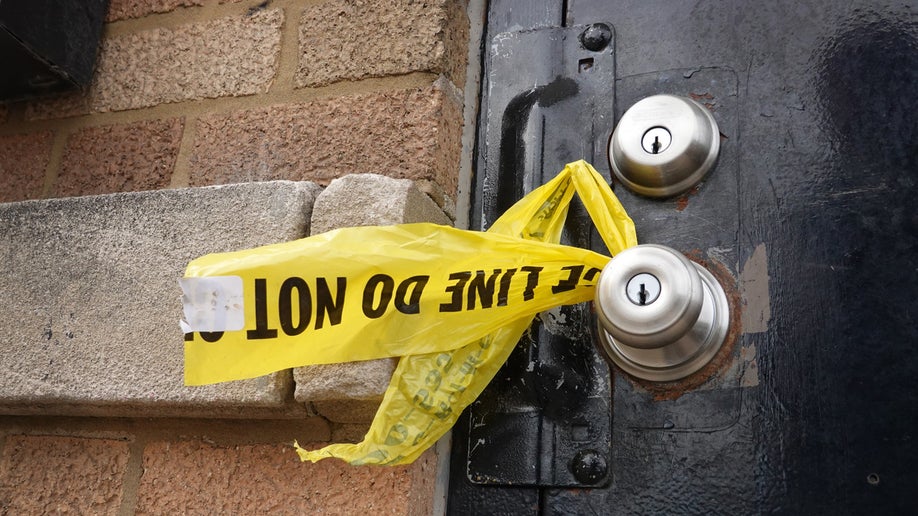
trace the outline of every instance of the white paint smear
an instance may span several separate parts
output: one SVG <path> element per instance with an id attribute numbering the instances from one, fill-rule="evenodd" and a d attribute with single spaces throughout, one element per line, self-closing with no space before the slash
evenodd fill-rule
<path id="1" fill-rule="evenodd" d="M 244 308 L 243 283 L 241 276 L 214 276 L 205 277 L 181 278 L 179 282 L 183 292 L 183 307 L 184 321 L 179 321 L 184 332 L 205 332 L 236 331 L 241 330 L 245 327 Z"/>

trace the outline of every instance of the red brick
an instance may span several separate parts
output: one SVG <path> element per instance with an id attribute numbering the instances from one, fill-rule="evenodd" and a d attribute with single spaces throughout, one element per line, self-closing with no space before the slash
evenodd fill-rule
<path id="1" fill-rule="evenodd" d="M 168 186 L 181 142 L 183 127 L 183 119 L 166 119 L 82 129 L 69 137 L 64 152 L 60 175 L 54 193 L 59 197 L 160 189 Z"/>
<path id="2" fill-rule="evenodd" d="M 324 460 L 314 464 L 300 462 L 292 447 L 279 445 L 216 446 L 197 441 L 151 443 L 144 449 L 143 472 L 138 493 L 137 513 L 173 514 L 430 514 L 437 461 L 433 452 L 428 452 L 411 465 L 395 467 L 351 466 L 337 460 Z"/>
<path id="3" fill-rule="evenodd" d="M 64 437 L 15 435 L 7 437 L 0 461 L 0 511 L 4 514 L 117 514 L 122 500 L 122 485 L 129 453 L 128 443 L 114 440 Z"/>
<path id="4" fill-rule="evenodd" d="M 463 0 L 436 0 L 421 2 L 413 0 L 351 0 L 346 2 L 328 1 L 307 5 L 300 20 L 299 42 L 300 48 L 300 60 L 296 78 L 298 87 L 322 85 L 343 80 L 351 80 L 422 71 L 447 74 L 450 79 L 461 87 L 464 83 L 469 23 Z"/>
<path id="5" fill-rule="evenodd" d="M 27 120 L 58 118 L 96 112 L 119 111 L 199 99 L 249 95 L 266 92 L 274 79 L 280 45 L 280 34 L 284 13 L 279 9 L 262 9 L 243 14 L 165 28 L 158 28 L 110 36 L 103 39 L 93 81 L 87 93 L 67 95 L 28 103 L 25 115 Z"/>
<path id="6" fill-rule="evenodd" d="M 8 202 L 35 199 L 41 197 L 45 174 L 50 158 L 53 136 L 51 132 L 40 132 L 27 134 L 7 136 L 0 136 L 0 202 Z"/>
<path id="7" fill-rule="evenodd" d="M 111 0 L 109 10 L 106 21 L 114 21 L 133 18 L 139 18 L 150 14 L 170 12 L 179 7 L 204 5 L 204 0 Z"/>
<path id="8" fill-rule="evenodd" d="M 192 186 L 279 179 L 310 180 L 323 184 L 343 175 L 367 172 L 434 183 L 451 198 L 455 196 L 458 180 L 458 167 L 462 121 L 460 107 L 436 85 L 425 88 L 331 98 L 300 104 L 282 105 L 203 117 L 198 122 L 197 137 L 190 161 Z"/>

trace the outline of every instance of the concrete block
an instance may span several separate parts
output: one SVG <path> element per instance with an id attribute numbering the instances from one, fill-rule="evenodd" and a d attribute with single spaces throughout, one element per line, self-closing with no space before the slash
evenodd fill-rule
<path id="1" fill-rule="evenodd" d="M 331 433 L 331 442 L 338 443 L 358 443 L 363 440 L 368 430 L 369 426 L 367 423 L 360 423 L 358 424 L 338 424 L 333 426 Z"/>
<path id="2" fill-rule="evenodd" d="M 259 183 L 0 204 L 0 289 L 6 302 L 0 315 L 0 413 L 31 414 L 146 415 L 279 417 L 304 415 L 305 409 L 291 400 L 292 382 L 289 370 L 250 380 L 199 387 L 183 386 L 183 337 L 177 323 L 181 316 L 180 290 L 177 283 L 189 261 L 206 253 L 244 249 L 305 236 L 318 186 L 311 183 L 267 182 Z"/>
<path id="3" fill-rule="evenodd" d="M 134 109 L 190 100 L 265 93 L 274 79 L 280 46 L 280 36 L 283 14 L 280 9 L 260 9 L 246 14 L 187 24 L 172 28 L 160 28 L 103 38 L 93 82 L 87 94 L 68 95 L 52 100 L 31 102 L 26 109 L 26 119 L 47 119 L 91 113 Z"/>
<path id="4" fill-rule="evenodd" d="M 332 179 L 357 172 L 372 172 L 424 182 L 450 199 L 456 199 L 462 124 L 461 104 L 437 82 L 427 87 L 328 98 L 300 104 L 289 104 L 203 116 L 198 121 L 195 144 L 190 158 L 191 182 L 193 186 L 273 179 L 310 180 L 326 185 Z"/>
<path id="5" fill-rule="evenodd" d="M 369 399 L 352 399 L 347 397 L 347 393 L 342 393 L 340 398 L 326 401 L 316 401 L 311 404 L 316 413 L 324 417 L 333 423 L 356 424 L 366 424 L 364 431 L 368 428 L 379 408 L 382 398 L 382 393 Z M 367 378 L 368 382 L 378 385 L 385 381 L 386 385 L 391 376 L 391 372 L 386 376 L 379 375 L 374 378 Z M 393 370 L 397 359 L 383 359 L 375 362 L 390 362 Z M 328 370 L 320 371 L 320 375 L 329 374 Z M 382 391 L 386 391 L 384 385 Z M 345 386 L 347 383 L 342 382 Z"/>
<path id="6" fill-rule="evenodd" d="M 353 466 L 337 460 L 325 460 L 314 463 L 300 463 L 292 447 L 277 445 L 216 446 L 199 441 L 151 442 L 143 452 L 143 472 L 138 489 L 137 513 L 146 514 L 431 514 L 437 456 L 429 451 L 411 465 L 391 467 Z M 322 444 L 307 445 L 314 448 Z"/>
<path id="7" fill-rule="evenodd" d="M 302 402 L 320 402 L 325 401 L 340 402 L 346 400 L 369 400 L 378 405 L 388 385 L 398 359 L 383 359 L 337 364 L 326 364 L 302 367 L 294 369 L 294 380 L 296 384 L 296 400 Z M 320 407 L 316 406 L 317 412 L 334 422 L 363 422 L 372 420 L 375 408 L 357 410 L 350 407 L 346 410 L 347 416 L 335 414 L 326 409 L 333 409 L 334 405 L 327 404 Z M 354 417 L 359 412 L 362 416 Z"/>
<path id="8" fill-rule="evenodd" d="M 129 455 L 128 442 L 106 439 L 78 438 L 71 437 L 14 435 L 7 437 L 0 459 L 0 510 L 4 514 L 77 514 L 118 515 L 122 501 L 122 488 Z"/>
<path id="9" fill-rule="evenodd" d="M 53 194 L 57 197 L 162 189 L 168 187 L 181 142 L 184 123 L 181 118 L 150 120 L 133 123 L 84 128 L 69 137 L 64 151 L 61 170 Z"/>
<path id="10" fill-rule="evenodd" d="M 454 84 L 464 85 L 469 23 L 463 0 L 438 0 L 427 2 L 417 2 L 409 0 L 354 0 L 349 2 L 325 1 L 306 6 L 300 20 L 299 41 L 300 58 L 296 78 L 297 87 L 314 87 L 344 80 L 353 80 L 422 71 L 446 74 Z"/>
<path id="11" fill-rule="evenodd" d="M 311 227 L 311 235 L 343 227 L 378 225 L 419 222 L 451 223 L 441 209 L 410 180 L 400 180 L 374 174 L 354 174 L 334 180 L 318 197 L 314 206 Z M 358 423 L 372 420 L 398 359 L 382 359 L 361 362 L 312 366 L 294 369 L 296 401 L 312 403 L 317 412 L 333 422 Z"/>
<path id="12" fill-rule="evenodd" d="M 5 136 L 0 136 L 0 202 L 9 202 L 41 198 L 46 169 L 50 158 L 53 134 L 48 131 Z"/>
<path id="13" fill-rule="evenodd" d="M 312 235 L 344 227 L 383 225 L 418 222 L 431 222 L 441 224 L 449 224 L 450 220 L 439 207 L 410 180 L 392 178 L 376 174 L 352 174 L 332 181 L 329 185 L 318 197 L 313 211 L 310 230 Z"/>

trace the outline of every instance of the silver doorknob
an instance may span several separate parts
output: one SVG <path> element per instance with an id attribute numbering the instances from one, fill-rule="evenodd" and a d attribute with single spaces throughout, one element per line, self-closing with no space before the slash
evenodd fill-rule
<path id="1" fill-rule="evenodd" d="M 641 99 L 625 112 L 610 138 L 608 153 L 611 167 L 616 176 L 626 187 L 640 194 L 652 197 L 667 197 L 684 192 L 699 182 L 714 165 L 718 156 L 720 145 L 720 134 L 716 121 L 708 109 L 692 99 L 671 95 L 657 95 Z"/>
<path id="2" fill-rule="evenodd" d="M 625 372 L 637 377 L 655 381 L 670 381 L 682 378 L 699 370 L 711 360 L 723 344 L 729 328 L 729 304 L 724 290 L 711 273 L 673 249 L 658 245 L 647 244 L 630 248 L 616 255 L 605 267 L 601 273 L 594 302 L 599 321 L 600 344 L 606 355 Z"/>

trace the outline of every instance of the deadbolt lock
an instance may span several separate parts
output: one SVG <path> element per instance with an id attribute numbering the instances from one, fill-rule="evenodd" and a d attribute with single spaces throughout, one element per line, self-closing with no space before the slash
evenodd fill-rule
<path id="1" fill-rule="evenodd" d="M 656 95 L 642 99 L 625 112 L 610 138 L 608 153 L 611 167 L 616 176 L 626 187 L 639 194 L 651 197 L 669 197 L 686 191 L 700 181 L 716 163 L 720 147 L 720 133 L 715 119 L 708 109 L 692 99 L 671 95 Z"/>
<path id="2" fill-rule="evenodd" d="M 600 276 L 595 301 L 602 351 L 620 368 L 633 376 L 654 381 L 671 381 L 690 375 L 705 366 L 719 350 L 727 335 L 730 317 L 728 300 L 723 289 L 710 272 L 671 248 L 649 244 L 632 247 L 619 253 L 606 265 Z"/>

